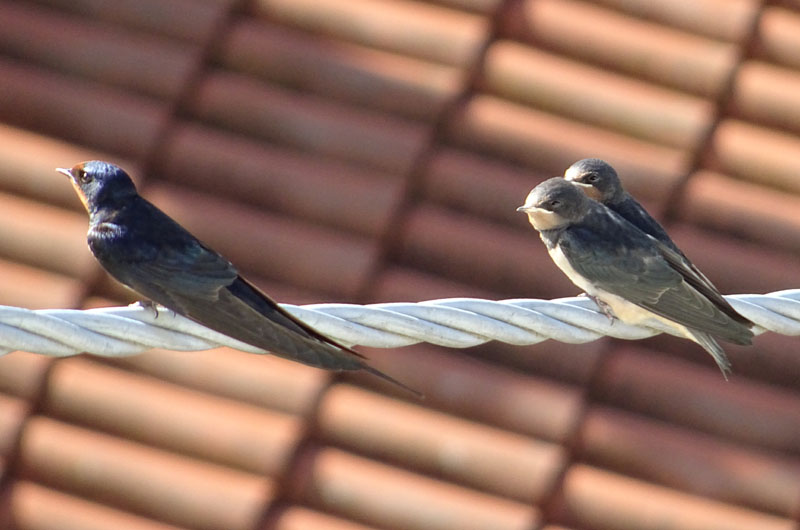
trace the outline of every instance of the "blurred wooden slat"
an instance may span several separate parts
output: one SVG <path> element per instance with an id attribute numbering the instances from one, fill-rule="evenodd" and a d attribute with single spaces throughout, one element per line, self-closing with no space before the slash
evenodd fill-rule
<path id="1" fill-rule="evenodd" d="M 325 439 L 341 446 L 355 449 L 369 456 L 419 470 L 478 489 L 524 502 L 537 502 L 551 493 L 564 462 L 564 455 L 558 446 L 426 410 L 418 405 L 407 404 L 345 385 L 337 385 L 327 391 L 320 405 L 320 430 Z"/>
<path id="2" fill-rule="evenodd" d="M 445 104 L 457 94 L 464 77 L 462 69 L 421 60 L 394 53 L 390 53 L 318 35 L 310 35 L 272 24 L 243 20 L 234 27 L 218 58 L 225 66 L 261 79 L 349 103 L 428 122 L 435 120 Z"/>
<path id="3" fill-rule="evenodd" d="M 37 417 L 28 422 L 23 433 L 20 457 L 21 473 L 30 478 L 65 491 L 165 522 L 203 530 L 229 529 L 251 529 L 271 499 L 273 485 L 268 479 L 181 456 L 73 426 L 43 417 Z"/>
<path id="4" fill-rule="evenodd" d="M 598 529 L 635 530 L 655 530 L 663 528 L 665 523 L 674 530 L 701 530 L 712 528 L 723 530 L 747 530 L 757 528 L 761 530 L 792 530 L 796 525 L 789 519 L 772 516 L 754 511 L 705 499 L 674 490 L 657 486 L 588 466 L 578 464 L 565 475 L 563 509 L 565 520 L 580 527 L 589 524 Z"/>
<path id="5" fill-rule="evenodd" d="M 527 0 L 511 13 L 506 23 L 512 36 L 550 50 L 612 70 L 704 97 L 719 97 L 734 66 L 737 50 L 736 45 L 721 42 L 607 9 L 590 2 L 570 0 Z M 655 2 L 626 2 L 625 7 L 647 7 Z M 708 29 L 712 24 L 704 24 L 701 29 Z"/>
<path id="6" fill-rule="evenodd" d="M 249 138 L 186 122 L 175 129 L 167 155 L 156 171 L 168 180 L 223 197 L 251 204 L 264 210 L 287 215 L 316 223 L 328 229 L 337 228 L 377 238 L 387 230 L 397 204 L 402 197 L 403 181 L 399 176 L 364 168 L 352 163 L 343 163 L 329 157 L 313 155 L 292 149 L 257 142 Z"/>
<path id="7" fill-rule="evenodd" d="M 202 43 L 213 37 L 214 26 L 234 4 L 234 0 L 117 0 L 110 2 L 103 0 L 35 0 L 36 3 L 44 4 L 71 12 L 84 17 L 101 21 L 110 26 L 120 26 L 159 34 L 197 43 Z"/>
<path id="8" fill-rule="evenodd" d="M 12 484 L 6 515 L 0 515 L 0 523 L 5 517 L 16 530 L 105 530 L 111 528 L 118 530 L 185 530 L 186 527 L 175 526 L 140 517 L 99 504 L 27 481 L 23 481 Z"/>
<path id="9" fill-rule="evenodd" d="M 535 508 L 421 476 L 355 456 L 336 449 L 323 448 L 317 451 L 308 451 L 302 455 L 304 474 L 295 478 L 292 497 L 300 499 L 322 509 L 334 510 L 359 519 L 369 524 L 378 524 L 411 530 L 449 530 L 455 528 L 466 530 L 521 530 L 533 527 L 539 518 Z"/>
<path id="10" fill-rule="evenodd" d="M 18 59 L 53 69 L 65 74 L 84 78 L 164 99 L 174 99 L 182 89 L 195 65 L 199 48 L 159 37 L 128 31 L 90 18 L 71 16 L 52 10 L 11 2 L 0 11 L 0 24 L 7 29 L 0 34 L 0 51 Z M 57 35 L 59 46 L 53 46 L 53 35 Z M 104 50 L 101 55 L 96 50 Z"/>
<path id="11" fill-rule="evenodd" d="M 258 0 L 254 7 L 255 13 L 311 32 L 317 32 L 364 45 L 455 66 L 466 66 L 475 61 L 479 47 L 487 31 L 487 18 L 414 0 L 350 0 L 346 2 L 335 0 Z"/>
<path id="12" fill-rule="evenodd" d="M 250 77 L 215 70 L 203 81 L 189 107 L 192 114 L 208 123 L 252 135 L 262 141 L 285 144 L 321 155 L 331 156 L 388 172 L 406 173 L 414 162 L 425 141 L 425 129 L 417 124 L 382 114 L 338 105 L 324 99 L 311 97 L 257 82 Z"/>
<path id="13" fill-rule="evenodd" d="M 638 138 L 682 149 L 692 148 L 703 136 L 711 120 L 712 106 L 703 100 L 585 66 L 509 41 L 499 41 L 490 48 L 485 65 L 484 82 L 488 90 L 502 97 L 564 116 L 585 123 L 592 124 Z"/>
<path id="14" fill-rule="evenodd" d="M 533 167 L 551 175 L 559 175 L 576 160 L 588 157 L 599 157 L 608 160 L 622 173 L 647 174 L 651 181 L 646 197 L 665 199 L 668 192 L 684 172 L 688 153 L 675 149 L 657 145 L 582 124 L 523 106 L 493 96 L 481 95 L 472 99 L 458 112 L 449 126 L 450 136 L 459 146 Z"/>
<path id="15" fill-rule="evenodd" d="M 652 2 L 648 0 L 596 0 L 599 2 L 637 16 L 666 25 L 675 27 L 725 41 L 736 42 L 743 38 L 759 7 L 755 0 L 680 0 L 669 2 Z"/>
<path id="16" fill-rule="evenodd" d="M 60 419 L 154 446 L 261 475 L 277 478 L 285 472 L 301 433 L 301 424 L 296 418 L 187 389 L 153 378 L 105 366 L 79 358 L 58 362 L 51 375 L 47 397 L 42 407 L 44 413 Z"/>
<path id="17" fill-rule="evenodd" d="M 800 460 L 753 450 L 639 416 L 604 407 L 593 407 L 588 414 L 581 435 L 581 455 L 590 463 L 660 484 L 786 517 L 791 517 L 800 506 Z"/>
<path id="18" fill-rule="evenodd" d="M 89 148 L 116 153 L 124 157 L 143 156 L 151 147 L 166 116 L 166 108 L 152 100 L 85 81 L 59 75 L 19 62 L 0 57 L 0 78 L 4 79 L 0 87 L 0 120 L 12 125 L 35 130 L 41 133 L 62 138 Z"/>

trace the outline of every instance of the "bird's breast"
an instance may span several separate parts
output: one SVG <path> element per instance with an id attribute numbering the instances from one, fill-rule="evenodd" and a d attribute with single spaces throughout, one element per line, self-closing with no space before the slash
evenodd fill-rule
<path id="1" fill-rule="evenodd" d="M 596 296 L 597 290 L 588 279 L 583 276 L 576 271 L 567 257 L 564 253 L 560 245 L 557 244 L 548 249 L 549 255 L 554 262 L 574 284 L 590 295 Z"/>
<path id="2" fill-rule="evenodd" d="M 119 258 L 126 259 L 128 254 L 132 252 L 141 253 L 142 248 L 133 248 L 138 245 L 133 245 L 129 239 L 127 230 L 121 225 L 110 222 L 103 222 L 92 225 L 89 230 L 87 236 L 88 246 L 97 259 L 102 262 L 107 259 Z"/>
<path id="3" fill-rule="evenodd" d="M 121 225 L 111 222 L 102 222 L 92 225 L 89 229 L 89 236 L 98 239 L 105 239 L 119 237 L 125 234 Z"/>

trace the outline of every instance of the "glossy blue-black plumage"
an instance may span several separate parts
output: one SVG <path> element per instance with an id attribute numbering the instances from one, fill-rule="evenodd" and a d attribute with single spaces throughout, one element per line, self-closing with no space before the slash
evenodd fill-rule
<path id="1" fill-rule="evenodd" d="M 70 176 L 89 213 L 90 220 L 88 243 L 93 254 L 104 268 L 116 279 L 144 297 L 221 333 L 286 358 L 321 368 L 336 370 L 365 370 L 401 386 L 405 386 L 367 364 L 361 355 L 323 335 L 290 315 L 274 301 L 241 276 L 231 262 L 201 242 L 176 222 L 138 194 L 132 180 L 120 167 L 104 162 L 92 161 L 76 165 L 70 170 L 58 170 Z"/>

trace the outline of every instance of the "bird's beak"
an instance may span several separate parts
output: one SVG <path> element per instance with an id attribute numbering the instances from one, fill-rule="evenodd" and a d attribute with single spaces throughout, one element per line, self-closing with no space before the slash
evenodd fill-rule
<path id="1" fill-rule="evenodd" d="M 56 168 L 56 171 L 72 179 L 72 177 L 71 170 L 66 168 Z"/>
<path id="2" fill-rule="evenodd" d="M 528 211 L 529 207 L 525 205 L 523 205 L 516 208 L 516 211 L 520 212 L 524 212 Z"/>

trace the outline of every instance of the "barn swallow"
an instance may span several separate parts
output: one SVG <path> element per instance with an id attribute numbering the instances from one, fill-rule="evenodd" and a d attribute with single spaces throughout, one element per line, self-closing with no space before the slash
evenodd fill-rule
<path id="1" fill-rule="evenodd" d="M 576 186 L 556 176 L 534 187 L 519 210 L 525 213 L 545 244 L 552 259 L 574 284 L 610 308 L 615 316 L 628 324 L 643 324 L 655 321 L 663 323 L 676 334 L 691 339 L 710 353 L 726 378 L 731 366 L 715 338 L 738 344 L 750 345 L 753 334 L 747 326 L 729 316 L 689 281 L 694 275 L 679 254 L 640 230 L 604 205 L 589 198 Z"/>
<path id="2" fill-rule="evenodd" d="M 91 251 L 106 271 L 119 281 L 139 294 L 211 329 L 284 358 L 320 368 L 341 371 L 363 370 L 416 393 L 401 383 L 367 364 L 363 355 L 327 337 L 289 314 L 268 296 L 239 274 L 231 262 L 199 240 L 154 205 L 139 195 L 131 179 L 124 170 L 112 164 L 100 161 L 89 161 L 76 165 L 71 169 L 57 168 L 58 172 L 68 176 L 89 215 L 88 245 Z"/>
<path id="3" fill-rule="evenodd" d="M 600 159 L 594 158 L 587 158 L 574 163 L 564 172 L 564 178 L 580 187 L 589 197 L 603 204 L 645 233 L 653 237 L 679 255 L 684 265 L 692 273 L 687 276 L 686 281 L 706 297 L 732 319 L 748 327 L 752 327 L 753 323 L 738 313 L 721 294 L 711 281 L 692 263 L 670 237 L 662 226 L 624 189 L 617 173 L 611 165 Z"/>

